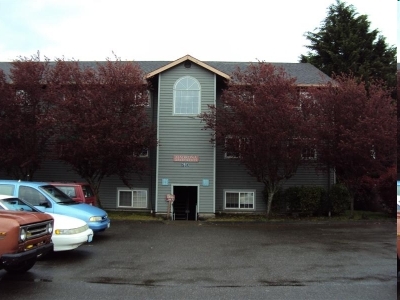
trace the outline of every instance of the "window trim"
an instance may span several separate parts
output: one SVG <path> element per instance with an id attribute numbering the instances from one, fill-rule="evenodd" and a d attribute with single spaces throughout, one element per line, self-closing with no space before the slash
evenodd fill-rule
<path id="1" fill-rule="evenodd" d="M 238 210 L 251 211 L 255 211 L 256 207 L 256 190 L 248 189 L 225 189 L 223 190 L 224 210 Z M 253 195 L 253 199 L 252 203 L 253 207 L 251 208 L 241 208 L 240 205 L 240 194 L 242 193 L 252 193 Z M 226 204 L 226 197 L 227 193 L 238 193 L 239 195 L 238 206 L 240 206 L 236 208 L 232 207 L 227 207 Z"/>
<path id="2" fill-rule="evenodd" d="M 131 188 L 133 189 L 125 188 L 117 188 L 117 208 L 121 208 L 140 209 L 148 209 L 148 189 L 140 188 Z M 146 203 L 145 206 L 141 207 L 137 207 L 133 206 L 134 201 L 133 196 L 133 192 L 135 192 L 136 191 L 145 192 Z M 131 204 L 130 206 L 124 205 L 120 205 L 120 192 L 130 192 L 131 194 Z"/>
<path id="3" fill-rule="evenodd" d="M 200 114 L 201 112 L 201 85 L 199 81 L 195 78 L 191 76 L 185 76 L 181 77 L 175 81 L 173 89 L 173 110 L 172 114 L 175 116 L 196 116 Z M 196 82 L 198 86 L 198 90 L 185 90 L 188 91 L 198 91 L 198 108 L 196 113 L 180 113 L 176 112 L 176 92 L 182 90 L 177 90 L 176 87 L 180 81 L 181 81 L 186 78 L 189 78 Z"/>

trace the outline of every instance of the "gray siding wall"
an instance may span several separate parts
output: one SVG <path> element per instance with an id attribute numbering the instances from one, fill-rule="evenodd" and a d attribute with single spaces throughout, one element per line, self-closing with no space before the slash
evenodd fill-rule
<path id="1" fill-rule="evenodd" d="M 224 158 L 224 154 L 221 149 L 217 149 L 216 158 L 216 212 L 229 211 L 229 209 L 225 209 L 224 202 L 224 190 L 256 190 L 255 208 L 252 210 L 230 210 L 233 211 L 241 211 L 266 212 L 266 203 L 263 197 L 264 184 L 257 182 L 255 178 L 250 176 L 244 166 L 240 165 L 237 159 L 228 159 Z M 283 182 L 282 188 L 284 189 L 295 186 L 320 186 L 327 189 L 329 184 L 334 184 L 334 177 L 333 172 L 329 175 L 325 172 L 317 170 L 314 166 L 308 165 L 310 166 L 300 166 L 295 175 L 286 181 Z"/>
<path id="2" fill-rule="evenodd" d="M 35 174 L 34 181 L 43 181 L 47 182 L 56 181 L 62 181 L 66 182 L 68 181 L 85 182 L 85 180 L 75 173 L 68 165 L 61 161 L 55 160 L 49 160 L 44 162 L 40 170 Z M 118 188 L 122 188 L 129 189 L 116 175 L 103 179 L 100 189 L 100 200 L 103 208 L 108 209 L 113 209 L 117 208 L 117 192 Z M 156 176 L 152 176 L 149 170 L 148 174 L 143 174 L 140 176 L 136 174 L 132 174 L 130 178 L 131 178 L 132 189 L 144 189 L 148 191 L 147 210 L 154 209 L 154 195 L 152 198 L 151 187 L 151 181 Z"/>
<path id="3" fill-rule="evenodd" d="M 224 190 L 255 190 L 255 205 L 254 209 L 242 210 L 238 209 L 232 210 L 237 212 L 242 211 L 261 211 L 265 210 L 265 203 L 262 196 L 263 184 L 258 182 L 253 177 L 249 176 L 244 166 L 240 165 L 238 159 L 228 159 L 224 158 L 224 153 L 218 147 L 216 157 L 217 157 L 216 164 L 216 212 L 230 211 L 229 209 L 225 209 L 224 198 Z"/>
<path id="4" fill-rule="evenodd" d="M 159 144 L 157 148 L 150 152 L 149 167 L 149 173 L 141 176 L 132 173 L 132 185 L 134 189 L 144 189 L 148 191 L 148 204 L 147 210 L 154 210 L 159 213 L 167 212 L 166 194 L 172 193 L 172 186 L 177 185 L 198 186 L 198 201 L 200 213 L 211 213 L 230 210 L 224 209 L 224 190 L 248 190 L 255 191 L 255 207 L 251 210 L 231 210 L 240 211 L 265 212 L 266 204 L 263 198 L 263 184 L 256 182 L 255 178 L 249 176 L 245 168 L 234 159 L 225 159 L 222 151 L 216 149 L 210 142 L 210 131 L 202 130 L 204 126 L 197 117 L 173 116 L 173 88 L 176 81 L 183 76 L 191 76 L 197 79 L 201 86 L 201 112 L 207 111 L 210 104 L 215 104 L 216 94 L 219 99 L 222 83 L 220 79 L 216 88 L 217 79 L 215 74 L 193 63 L 191 68 L 185 68 L 183 64 L 178 65 L 153 78 L 152 103 L 148 109 L 149 115 L 154 125 L 158 127 L 158 136 Z M 328 188 L 328 180 L 332 185 L 335 179 L 333 173 L 327 174 L 310 167 L 299 167 L 297 174 L 284 183 L 283 188 L 294 186 L 312 186 L 317 185 Z M 34 180 L 39 181 L 84 181 L 77 174 L 70 170 L 69 166 L 60 161 L 46 161 L 36 174 Z M 103 207 L 107 209 L 117 209 L 117 189 L 126 187 L 118 177 L 112 176 L 103 180 L 100 191 L 100 196 Z M 173 155 L 199 155 L 199 163 L 189 162 L 187 167 L 182 167 L 181 162 L 173 162 Z M 202 186 L 203 179 L 209 179 L 209 186 Z M 168 179 L 168 185 L 162 185 L 162 179 Z M 8 178 L 5 174 L 0 171 L 1 178 Z"/>
<path id="5" fill-rule="evenodd" d="M 46 160 L 36 174 L 35 173 L 34 181 L 43 181 L 47 182 L 52 181 L 69 181 L 86 182 L 78 175 L 64 162 L 57 160 Z M 149 160 L 149 168 L 145 175 L 131 174 L 130 181 L 133 189 L 142 189 L 147 190 L 148 199 L 147 204 L 147 208 L 142 210 L 155 210 L 155 192 L 156 178 L 155 174 L 156 158 L 156 149 L 152 149 L 149 154 L 149 158 L 143 158 Z M 118 198 L 117 193 L 119 188 L 128 189 L 128 187 L 116 176 L 112 176 L 103 179 L 100 189 L 100 198 L 103 208 L 108 209 L 116 209 L 118 206 Z M 151 103 L 147 110 L 150 119 L 156 124 L 158 104 L 156 100 L 158 98 L 157 89 L 152 91 Z M 1 178 L 7 178 L 7 176 L 0 171 Z M 125 211 L 130 208 L 124 208 Z M 133 209 L 137 211 L 141 209 Z"/>
<path id="6" fill-rule="evenodd" d="M 224 157 L 224 154 L 220 148 L 217 148 L 216 153 L 216 183 L 215 206 L 215 211 L 218 212 L 241 212 L 245 211 L 252 212 L 266 212 L 266 203 L 263 196 L 264 184 L 257 182 L 255 178 L 250 176 L 244 166 L 240 165 L 238 159 L 228 159 Z M 332 170 L 329 174 L 325 172 L 319 171 L 313 166 L 302 166 L 298 168 L 296 175 L 281 184 L 283 189 L 294 186 L 321 186 L 327 189 L 329 185 L 334 184 L 335 178 Z M 224 193 L 226 190 L 235 191 L 241 190 L 246 191 L 255 191 L 255 205 L 254 209 L 225 209 L 224 197 Z M 221 105 L 220 98 L 222 91 L 222 81 L 217 88 L 217 105 Z"/>
<path id="7" fill-rule="evenodd" d="M 166 71 L 159 75 L 159 102 L 158 135 L 159 142 L 158 153 L 157 176 L 157 212 L 162 213 L 167 211 L 167 203 L 165 199 L 166 194 L 172 193 L 172 185 L 198 185 L 198 212 L 203 213 L 214 213 L 214 186 L 215 182 L 214 177 L 214 148 L 210 142 L 210 133 L 201 129 L 205 126 L 197 117 L 173 115 L 173 88 L 176 81 L 183 76 L 191 76 L 198 80 L 201 86 L 201 112 L 208 109 L 207 105 L 215 103 L 215 75 L 207 70 L 192 63 L 191 68 L 185 68 L 183 64 L 178 65 Z M 199 162 L 189 162 L 187 167 L 182 167 L 182 163 L 173 161 L 173 155 L 199 155 Z M 209 186 L 202 186 L 202 179 L 209 179 Z M 168 179 L 168 185 L 162 185 L 162 179 Z"/>

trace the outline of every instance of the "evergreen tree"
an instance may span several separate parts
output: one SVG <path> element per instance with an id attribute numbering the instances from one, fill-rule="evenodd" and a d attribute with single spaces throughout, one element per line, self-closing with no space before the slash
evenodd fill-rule
<path id="1" fill-rule="evenodd" d="M 300 55 L 300 62 L 308 62 L 312 64 L 329 76 L 344 74 L 352 74 L 357 77 L 368 83 L 372 78 L 382 80 L 390 87 L 396 87 L 396 48 L 387 44 L 384 36 L 381 35 L 378 29 L 370 30 L 370 23 L 365 15 L 359 15 L 353 6 L 337 0 L 336 3 L 330 6 L 326 17 L 319 28 L 316 28 L 316 32 L 307 32 L 305 35 L 312 45 L 305 46 L 312 51 L 308 51 L 307 55 Z"/>

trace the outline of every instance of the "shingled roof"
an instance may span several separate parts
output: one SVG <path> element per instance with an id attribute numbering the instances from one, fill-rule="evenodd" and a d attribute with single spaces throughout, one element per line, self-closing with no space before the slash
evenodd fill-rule
<path id="1" fill-rule="evenodd" d="M 257 63 L 258 62 L 234 62 L 212 61 L 198 61 L 190 56 L 187 55 L 175 61 L 132 61 L 138 64 L 145 74 L 151 75 L 154 71 L 156 75 L 158 69 L 163 71 L 174 65 L 175 62 L 179 62 L 187 58 L 195 62 L 199 62 L 204 66 L 208 67 L 208 69 L 218 74 L 224 74 L 231 75 L 238 67 L 242 70 L 246 69 L 249 65 Z M 320 85 L 332 80 L 331 78 L 309 63 L 270 63 L 277 68 L 283 68 L 289 76 L 296 78 L 296 84 L 301 85 Z M 103 61 L 82 61 L 78 62 L 83 66 L 96 68 L 97 63 L 106 63 Z M 11 66 L 11 62 L 0 62 L 0 68 L 4 71 L 6 75 L 9 75 Z"/>

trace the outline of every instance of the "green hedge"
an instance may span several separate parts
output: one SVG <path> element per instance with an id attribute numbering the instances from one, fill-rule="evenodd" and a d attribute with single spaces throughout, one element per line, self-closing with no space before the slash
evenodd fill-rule
<path id="1" fill-rule="evenodd" d="M 351 196 L 348 190 L 344 185 L 340 184 L 335 184 L 337 185 L 332 186 L 329 194 L 330 200 L 332 207 L 332 213 L 337 215 L 338 214 L 343 214 L 345 211 L 350 209 Z"/>
<path id="2" fill-rule="evenodd" d="M 300 207 L 302 212 L 311 215 L 317 214 L 320 210 L 321 205 L 322 197 L 324 193 L 324 189 L 321 187 L 312 186 L 308 187 L 301 187 L 299 195 L 300 199 Z"/>
<path id="3" fill-rule="evenodd" d="M 350 201 L 350 195 L 347 189 L 342 185 L 337 184 L 332 186 L 329 194 L 329 196 L 324 188 L 317 186 L 301 186 L 291 187 L 284 190 L 278 199 L 280 203 L 280 207 L 284 206 L 287 212 L 293 213 L 294 212 L 309 215 L 327 215 L 330 210 L 332 214 L 338 215 L 343 213 L 349 209 Z"/>
<path id="4" fill-rule="evenodd" d="M 321 205 L 321 201 L 324 194 L 324 190 L 322 187 L 312 186 L 303 186 L 299 187 L 297 186 L 295 187 L 290 187 L 284 191 L 284 198 L 287 204 L 289 212 L 300 212 L 304 214 L 311 215 L 317 214 L 320 210 Z"/>
<path id="5" fill-rule="evenodd" d="M 291 187 L 285 190 L 284 190 L 282 198 L 283 198 L 286 204 L 287 210 L 290 212 L 297 212 L 301 210 L 300 195 L 301 187 Z"/>

